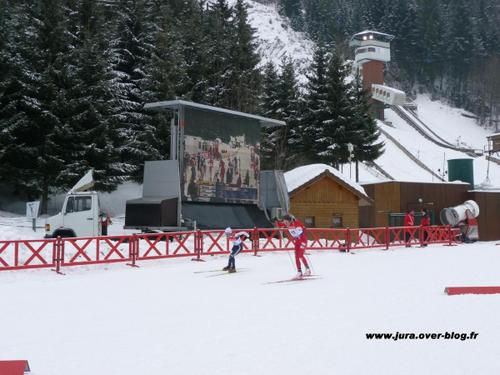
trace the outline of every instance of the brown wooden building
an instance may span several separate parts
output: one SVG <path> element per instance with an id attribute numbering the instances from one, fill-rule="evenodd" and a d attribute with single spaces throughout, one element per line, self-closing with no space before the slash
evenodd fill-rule
<path id="1" fill-rule="evenodd" d="M 469 191 L 467 197 L 473 200 L 479 205 L 480 213 L 478 219 L 479 239 L 483 241 L 487 241 L 500 240 L 500 191 Z"/>
<path id="2" fill-rule="evenodd" d="M 374 202 L 371 206 L 360 207 L 360 227 L 378 227 L 391 225 L 391 218 L 404 212 L 408 209 L 418 211 L 425 207 L 431 212 L 432 224 L 440 225 L 440 212 L 444 208 L 457 206 L 470 199 L 477 202 L 481 211 L 478 218 L 479 232 L 479 239 L 485 241 L 500 240 L 500 191 L 468 191 L 469 184 L 460 182 L 440 183 L 427 183 L 390 181 L 370 184 L 363 184 L 365 191 Z"/>
<path id="3" fill-rule="evenodd" d="M 347 179 L 331 167 L 321 164 L 300 167 L 285 174 L 290 198 L 290 211 L 308 227 L 330 228 L 334 227 L 341 228 L 351 227 L 355 228 L 359 227 L 359 206 L 372 204 L 372 200 L 366 195 L 362 187 Z"/>
<path id="4" fill-rule="evenodd" d="M 360 207 L 360 221 L 361 227 L 378 227 L 394 225 L 394 222 L 390 222 L 391 215 L 404 213 L 408 209 L 418 212 L 425 207 L 431 214 L 432 224 L 441 224 L 439 220 L 439 215 L 442 209 L 458 205 L 469 199 L 467 193 L 469 186 L 467 183 L 430 183 L 408 182 L 389 181 L 380 183 L 366 184 L 362 184 L 366 192 L 374 201 L 374 204 L 368 207 Z"/>

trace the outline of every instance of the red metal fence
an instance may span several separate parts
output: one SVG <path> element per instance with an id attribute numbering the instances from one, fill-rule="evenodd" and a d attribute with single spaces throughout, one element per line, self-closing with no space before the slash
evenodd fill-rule
<path id="1" fill-rule="evenodd" d="M 141 234 L 77 238 L 64 238 L 37 240 L 0 241 L 0 271 L 37 268 L 51 268 L 60 273 L 62 267 L 95 264 L 125 262 L 133 267 L 138 261 L 179 257 L 191 257 L 195 260 L 201 260 L 202 256 L 222 254 L 227 254 L 231 247 L 231 243 L 221 230 L 199 230 L 193 231 L 152 234 Z M 308 241 L 307 250 L 337 250 L 346 251 L 376 248 L 387 249 L 394 246 L 436 244 L 452 244 L 458 241 L 460 230 L 446 226 L 431 226 L 427 227 L 397 227 L 348 229 L 329 229 L 307 228 Z M 260 252 L 285 251 L 294 249 L 293 239 L 287 229 L 262 229 L 254 228 L 246 230 L 250 235 L 250 239 L 244 242 L 244 252 L 252 252 L 255 256 Z"/>

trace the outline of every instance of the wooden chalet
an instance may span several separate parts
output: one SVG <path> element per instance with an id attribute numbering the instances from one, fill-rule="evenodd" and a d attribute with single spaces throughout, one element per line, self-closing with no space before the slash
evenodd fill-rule
<path id="1" fill-rule="evenodd" d="M 337 170 L 327 165 L 321 164 L 315 164 L 299 167 L 284 174 L 287 185 L 290 201 L 290 212 L 304 223 L 307 227 L 330 228 L 354 228 L 359 227 L 359 206 L 372 205 L 372 199 L 367 195 L 362 187 L 344 176 Z"/>

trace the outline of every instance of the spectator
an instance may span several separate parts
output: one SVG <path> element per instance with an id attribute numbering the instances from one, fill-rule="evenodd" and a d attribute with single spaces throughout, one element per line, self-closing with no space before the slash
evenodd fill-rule
<path id="1" fill-rule="evenodd" d="M 411 231 L 409 227 L 415 226 L 414 225 L 415 221 L 414 220 L 414 211 L 412 210 L 407 210 L 405 215 L 404 220 L 405 243 L 406 247 L 411 247 L 410 241 L 411 239 Z"/>
<path id="2" fill-rule="evenodd" d="M 428 227 L 430 226 L 431 222 L 430 223 L 430 218 L 426 209 L 424 207 L 422 210 L 422 215 L 420 224 L 422 235 L 422 237 L 423 241 L 421 245 L 422 247 L 426 247 L 428 243 L 429 231 Z"/>
<path id="3" fill-rule="evenodd" d="M 108 227 L 111 223 L 112 224 L 111 218 L 105 213 L 101 213 L 100 217 L 101 231 L 101 235 L 103 236 L 107 236 L 108 234 Z"/>

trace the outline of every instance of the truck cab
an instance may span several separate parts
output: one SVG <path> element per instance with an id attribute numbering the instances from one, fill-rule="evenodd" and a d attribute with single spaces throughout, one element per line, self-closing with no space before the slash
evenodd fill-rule
<path id="1" fill-rule="evenodd" d="M 97 192 L 93 191 L 88 191 L 93 185 L 92 171 L 89 171 L 66 195 L 61 211 L 57 214 L 47 219 L 45 224 L 46 238 L 65 237 L 84 237 L 97 236 L 101 234 L 101 230 L 99 217 L 100 209 L 99 201 Z"/>

